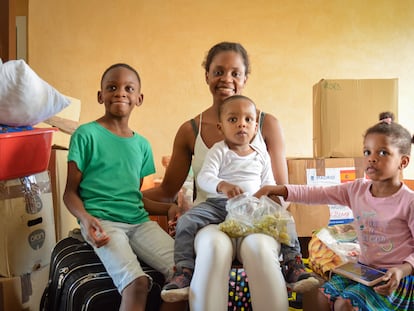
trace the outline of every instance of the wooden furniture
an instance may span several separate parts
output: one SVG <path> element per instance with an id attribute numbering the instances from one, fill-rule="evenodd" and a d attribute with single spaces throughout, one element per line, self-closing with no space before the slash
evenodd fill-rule
<path id="1" fill-rule="evenodd" d="M 9 60 L 16 59 L 16 4 L 15 0 L 0 0 L 0 57 L 4 63 Z"/>

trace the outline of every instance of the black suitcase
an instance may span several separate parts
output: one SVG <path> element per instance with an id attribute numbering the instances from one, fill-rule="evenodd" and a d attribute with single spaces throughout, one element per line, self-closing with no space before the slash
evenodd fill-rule
<path id="1" fill-rule="evenodd" d="M 52 252 L 49 275 L 49 281 L 43 293 L 40 305 L 40 311 L 84 311 L 119 310 L 121 297 L 108 274 L 105 268 L 91 246 L 86 242 L 74 237 L 67 237 L 58 242 L 55 246 Z M 153 269 L 146 264 L 142 264 L 144 271 L 153 278 L 153 286 L 148 295 L 146 311 L 158 311 L 161 304 L 160 292 L 164 282 L 164 276 L 159 272 Z"/>

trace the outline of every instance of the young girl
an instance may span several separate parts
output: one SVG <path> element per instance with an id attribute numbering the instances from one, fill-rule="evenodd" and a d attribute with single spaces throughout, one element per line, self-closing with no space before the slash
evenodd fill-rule
<path id="1" fill-rule="evenodd" d="M 289 201 L 300 202 L 307 204 L 336 204 L 347 205 L 352 209 L 354 216 L 354 225 L 358 235 L 358 240 L 361 247 L 360 262 L 386 271 L 384 278 L 385 284 L 369 287 L 337 275 L 333 275 L 332 279 L 322 286 L 318 294 L 318 304 L 314 310 L 353 310 L 366 311 L 389 310 L 414 310 L 414 192 L 401 182 L 402 171 L 409 163 L 411 147 L 414 139 L 406 129 L 394 122 L 392 113 L 381 113 L 380 122 L 367 130 L 364 136 L 364 144 L 365 172 L 368 179 L 359 179 L 353 182 L 327 187 L 312 187 L 303 185 L 265 186 L 255 195 L 280 195 Z"/>

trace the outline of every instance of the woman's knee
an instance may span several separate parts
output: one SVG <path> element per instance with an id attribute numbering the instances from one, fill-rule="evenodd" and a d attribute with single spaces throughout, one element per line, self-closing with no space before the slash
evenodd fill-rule
<path id="1" fill-rule="evenodd" d="M 218 229 L 216 225 L 209 225 L 200 230 L 197 234 L 195 240 L 195 250 L 197 255 L 208 253 L 211 257 L 218 258 L 216 257 L 227 258 L 231 258 L 233 255 L 233 244 L 230 238 L 224 233 Z"/>
<path id="2" fill-rule="evenodd" d="M 270 256 L 273 258 L 278 258 L 280 254 L 281 245 L 276 240 L 269 236 L 262 234 L 253 234 L 247 236 L 241 240 L 239 248 L 240 256 L 245 257 L 246 255 L 251 256 L 258 258 L 266 258 Z"/>

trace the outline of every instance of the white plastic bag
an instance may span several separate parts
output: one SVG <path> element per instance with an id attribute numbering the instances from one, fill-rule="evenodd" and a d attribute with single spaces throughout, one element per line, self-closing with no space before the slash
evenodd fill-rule
<path id="1" fill-rule="evenodd" d="M 42 122 L 58 113 L 70 104 L 70 100 L 60 93 L 53 87 L 43 80 L 22 60 L 11 60 L 0 65 L 0 124 L 12 126 L 30 126 Z"/>
<path id="2" fill-rule="evenodd" d="M 296 233 L 294 220 L 291 214 L 284 208 L 266 196 L 261 197 L 260 200 L 245 193 L 244 194 L 228 200 L 226 207 L 228 213 L 224 222 L 219 225 L 219 229 L 226 233 L 231 237 L 235 238 L 245 236 L 254 233 L 263 233 L 271 236 L 280 242 L 290 246 L 294 246 L 294 242 L 296 238 Z"/>

